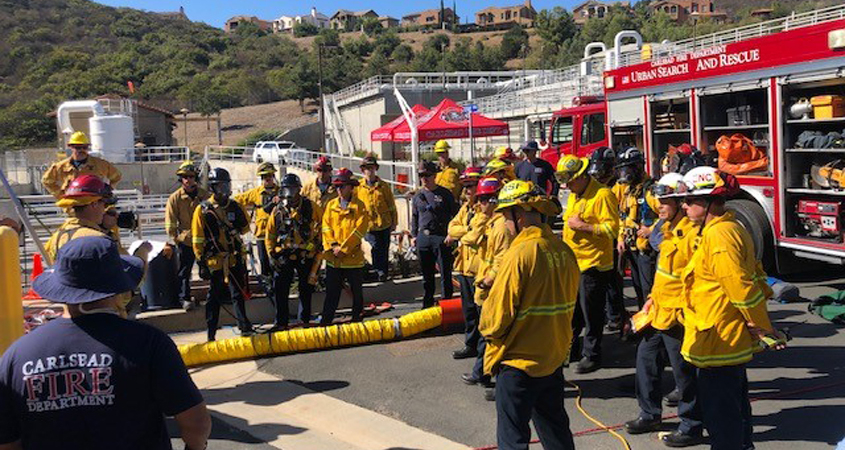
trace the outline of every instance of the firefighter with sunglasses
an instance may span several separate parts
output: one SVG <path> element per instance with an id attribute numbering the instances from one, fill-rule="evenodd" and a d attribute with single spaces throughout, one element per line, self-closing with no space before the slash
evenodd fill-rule
<path id="1" fill-rule="evenodd" d="M 229 172 L 222 168 L 213 168 L 208 175 L 208 185 L 212 195 L 208 200 L 204 201 L 195 209 L 192 221 L 192 241 L 194 253 L 199 265 L 201 278 L 209 280 L 210 284 L 207 301 L 205 306 L 208 341 L 214 341 L 218 327 L 221 304 L 232 302 L 234 306 L 234 313 L 241 336 L 250 336 L 254 331 L 246 313 L 245 301 L 248 294 L 248 283 L 243 240 L 241 236 L 249 231 L 249 221 L 247 212 L 243 206 L 231 198 L 231 178 Z"/>
<path id="2" fill-rule="evenodd" d="M 248 212 L 252 211 L 255 218 L 255 225 L 253 233 L 255 237 L 260 265 L 260 275 L 268 280 L 272 275 L 272 267 L 266 249 L 265 241 L 266 229 L 270 214 L 279 201 L 279 188 L 276 178 L 276 168 L 271 162 L 264 162 L 257 167 L 256 175 L 261 178 L 261 185 L 234 196 L 233 199 L 244 207 Z M 272 292 L 265 292 L 268 296 L 272 297 Z"/>

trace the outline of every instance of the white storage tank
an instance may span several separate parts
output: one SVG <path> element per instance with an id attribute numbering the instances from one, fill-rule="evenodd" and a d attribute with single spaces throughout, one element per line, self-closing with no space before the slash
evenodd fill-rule
<path id="1" fill-rule="evenodd" d="M 93 115 L 89 120 L 89 126 L 92 151 L 100 153 L 103 158 L 111 162 L 129 162 L 133 161 L 134 145 L 134 131 L 132 118 L 125 115 Z"/>

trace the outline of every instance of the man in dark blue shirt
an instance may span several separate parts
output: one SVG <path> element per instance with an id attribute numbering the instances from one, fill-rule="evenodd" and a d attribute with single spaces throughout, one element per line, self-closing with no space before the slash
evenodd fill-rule
<path id="1" fill-rule="evenodd" d="M 537 153 L 539 150 L 538 142 L 531 140 L 522 145 L 520 149 L 526 158 L 515 165 L 515 171 L 517 178 L 527 181 L 532 181 L 535 185 L 540 187 L 546 194 L 553 198 L 557 198 L 560 187 L 555 177 L 555 171 L 550 163 L 542 159 L 537 158 Z"/>
<path id="2" fill-rule="evenodd" d="M 119 255 L 116 243 L 105 237 L 82 237 L 69 242 L 59 250 L 54 268 L 35 279 L 33 287 L 44 298 L 67 304 L 70 317 L 53 320 L 19 339 L 7 350 L 0 361 L 0 449 L 172 449 L 164 417 L 174 415 L 187 449 L 205 449 L 210 431 L 210 418 L 200 393 L 192 381 L 172 340 L 164 333 L 152 327 L 123 319 L 118 314 L 118 295 L 134 288 L 142 278 L 144 262 L 139 258 Z"/>
<path id="3" fill-rule="evenodd" d="M 453 293 L 452 278 L 452 267 L 453 259 L 451 246 L 447 245 L 445 241 L 448 234 L 448 223 L 458 211 L 458 206 L 451 192 L 447 189 L 436 184 L 435 176 L 439 170 L 433 162 L 421 162 L 419 168 L 419 177 L 423 186 L 412 199 L 412 209 L 411 234 L 418 252 L 424 281 L 424 289 L 423 308 L 434 306 L 435 280 L 435 264 L 440 268 L 442 291 L 442 299 L 451 298 Z"/>

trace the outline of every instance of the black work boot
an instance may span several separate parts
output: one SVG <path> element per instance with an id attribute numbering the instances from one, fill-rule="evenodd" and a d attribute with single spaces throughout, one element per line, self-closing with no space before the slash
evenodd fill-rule
<path id="1" fill-rule="evenodd" d="M 677 407 L 681 398 L 681 394 L 678 389 L 674 389 L 674 390 L 664 397 L 664 404 L 668 407 Z"/>
<path id="2" fill-rule="evenodd" d="M 650 420 L 639 417 L 637 419 L 629 421 L 625 423 L 625 428 L 628 433 L 633 435 L 646 433 L 658 430 L 662 422 L 661 418 Z"/>
<path id="3" fill-rule="evenodd" d="M 661 436 L 661 440 L 666 446 L 671 447 L 678 448 L 692 446 L 701 444 L 705 440 L 701 434 L 693 435 L 684 433 L 678 430 L 672 432 Z"/>
<path id="4" fill-rule="evenodd" d="M 595 372 L 601 368 L 601 362 L 592 360 L 587 357 L 584 357 L 577 363 L 575 368 L 575 372 L 579 374 L 585 374 Z"/>
<path id="5" fill-rule="evenodd" d="M 477 349 L 466 346 L 459 350 L 454 351 L 452 354 L 453 359 L 463 359 L 474 358 L 478 356 Z"/>

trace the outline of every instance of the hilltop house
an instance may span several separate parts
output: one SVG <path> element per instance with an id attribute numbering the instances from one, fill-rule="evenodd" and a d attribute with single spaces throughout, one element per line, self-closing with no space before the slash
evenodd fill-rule
<path id="1" fill-rule="evenodd" d="M 273 21 L 272 27 L 273 33 L 292 33 L 295 25 L 301 23 L 308 23 L 314 25 L 318 30 L 330 28 L 330 19 L 325 15 L 317 11 L 316 8 L 312 7 L 310 14 L 293 16 L 282 16 Z"/>
<path id="2" fill-rule="evenodd" d="M 368 10 L 354 12 L 349 10 L 339 9 L 330 19 L 330 28 L 341 31 L 353 31 L 359 28 L 362 21 L 366 18 L 373 18 L 378 19 L 379 17 L 372 9 Z"/>
<path id="3" fill-rule="evenodd" d="M 401 26 L 418 26 L 439 27 L 443 25 L 450 26 L 459 23 L 459 18 L 452 8 L 444 8 L 442 11 L 443 18 L 441 19 L 441 9 L 430 9 L 409 14 L 402 17 Z"/>
<path id="4" fill-rule="evenodd" d="M 574 22 L 579 25 L 586 23 L 588 19 L 593 18 L 603 19 L 609 16 L 610 9 L 614 6 L 620 6 L 626 9 L 630 9 L 630 3 L 627 1 L 615 1 L 607 2 L 596 0 L 588 0 L 577 6 L 572 10 Z"/>
<path id="5" fill-rule="evenodd" d="M 526 0 L 523 4 L 519 5 L 499 7 L 489 7 L 481 10 L 476 13 L 476 24 L 480 27 L 491 29 L 498 29 L 509 28 L 516 24 L 522 25 L 524 27 L 533 27 L 537 12 L 533 7 L 530 0 Z"/>
<path id="6" fill-rule="evenodd" d="M 261 30 L 267 31 L 272 29 L 272 24 L 271 22 L 259 19 L 255 16 L 234 16 L 226 21 L 224 25 L 224 31 L 228 33 L 234 32 L 241 25 L 248 23 L 256 24 Z"/>
<path id="7" fill-rule="evenodd" d="M 661 11 L 667 14 L 673 20 L 680 23 L 685 22 L 691 18 L 699 19 L 704 18 L 709 18 L 718 21 L 723 21 L 728 17 L 725 12 L 716 10 L 713 0 L 660 0 L 650 4 L 649 7 L 652 11 L 657 12 Z"/>

